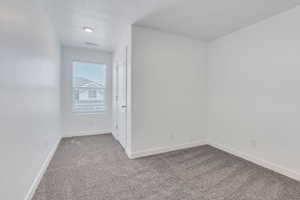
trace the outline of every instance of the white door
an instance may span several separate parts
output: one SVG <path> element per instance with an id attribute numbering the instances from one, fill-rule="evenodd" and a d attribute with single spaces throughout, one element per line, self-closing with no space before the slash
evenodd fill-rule
<path id="1" fill-rule="evenodd" d="M 119 62 L 115 62 L 113 68 L 113 124 L 113 132 L 112 132 L 115 139 L 119 141 L 118 126 L 118 111 L 119 113 L 118 106 L 118 98 L 119 100 L 118 93 L 118 74 Z"/>
<path id="2" fill-rule="evenodd" d="M 116 89 L 115 103 L 116 111 L 115 115 L 116 131 L 117 132 L 115 136 L 123 147 L 125 149 L 126 149 L 127 141 L 127 49 L 126 47 L 124 54 L 117 63 L 116 70 L 116 79 L 115 83 L 116 85 L 115 89 Z"/>

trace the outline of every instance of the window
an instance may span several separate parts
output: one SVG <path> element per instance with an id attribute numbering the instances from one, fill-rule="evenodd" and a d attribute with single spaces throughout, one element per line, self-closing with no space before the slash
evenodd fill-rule
<path id="1" fill-rule="evenodd" d="M 105 96 L 106 70 L 106 66 L 103 64 L 99 64 L 83 62 L 73 62 L 73 111 L 83 113 L 93 113 L 100 112 L 105 110 Z"/>
<path id="2" fill-rule="evenodd" d="M 88 98 L 96 98 L 97 96 L 97 91 L 95 90 L 89 90 L 88 92 L 89 92 L 88 96 L 90 97 Z"/>

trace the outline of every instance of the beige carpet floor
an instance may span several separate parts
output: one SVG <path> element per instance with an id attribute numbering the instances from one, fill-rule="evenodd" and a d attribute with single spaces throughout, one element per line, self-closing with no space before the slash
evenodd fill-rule
<path id="1" fill-rule="evenodd" d="M 46 173 L 41 182 L 33 200 L 300 200 L 300 183 L 281 175 L 209 146 L 204 146 L 157 155 L 133 160 L 128 159 L 119 144 L 109 135 L 101 135 L 63 139 Z"/>

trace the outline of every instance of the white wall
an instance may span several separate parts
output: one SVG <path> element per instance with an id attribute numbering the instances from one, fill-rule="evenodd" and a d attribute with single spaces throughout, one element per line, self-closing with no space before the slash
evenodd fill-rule
<path id="1" fill-rule="evenodd" d="M 211 142 L 228 148 L 273 167 L 282 172 L 300 180 L 300 161 L 299 157 L 300 147 L 300 127 L 299 123 L 300 115 L 300 95 L 299 91 L 300 81 L 300 28 L 299 24 L 300 14 L 300 7 L 291 10 L 214 41 L 209 46 L 209 117 L 209 134 Z"/>
<path id="2" fill-rule="evenodd" d="M 0 98 L 0 189 L 1 199 L 12 200 L 24 200 L 48 155 L 56 145 L 60 138 L 60 97 L 59 86 L 60 82 L 59 75 L 59 46 L 48 18 L 44 11 L 32 0 L 23 1 L 12 0 L 8 1 L 1 1 L 0 6 Z"/>
<path id="3" fill-rule="evenodd" d="M 175 147 L 204 143 L 206 138 L 207 128 L 207 47 L 205 43 L 179 36 L 134 26 L 132 32 L 132 137 L 132 154 L 140 155 L 151 151 L 153 152 L 171 149 Z"/>
<path id="4" fill-rule="evenodd" d="M 111 71 L 112 54 L 108 52 L 91 50 L 83 48 L 64 47 L 62 50 L 62 77 L 61 75 L 62 83 L 62 91 L 61 95 L 62 99 L 61 101 L 62 105 L 62 118 L 63 136 L 66 137 L 84 135 L 90 135 L 107 133 L 111 133 L 112 129 L 112 104 L 111 106 L 112 98 L 112 75 Z M 106 64 L 107 68 L 106 75 L 107 75 L 106 84 L 107 88 L 106 99 L 106 103 L 107 108 L 104 112 L 92 114 L 76 113 L 72 112 L 72 61 L 81 61 L 98 63 L 102 64 Z"/>

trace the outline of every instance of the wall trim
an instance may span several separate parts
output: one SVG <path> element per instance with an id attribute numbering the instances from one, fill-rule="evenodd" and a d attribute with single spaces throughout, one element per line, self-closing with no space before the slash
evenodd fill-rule
<path id="1" fill-rule="evenodd" d="M 89 130 L 85 131 L 73 132 L 66 132 L 63 134 L 63 138 L 66 138 L 80 136 L 88 136 L 95 135 L 110 134 L 112 133 L 112 129 L 105 129 L 101 130 Z"/>
<path id="2" fill-rule="evenodd" d="M 33 197 L 44 175 L 55 153 L 57 149 L 61 139 L 59 139 L 54 145 L 50 152 L 48 154 L 34 180 L 25 198 L 25 200 L 31 200 Z"/>
<path id="3" fill-rule="evenodd" d="M 244 152 L 242 152 L 232 148 L 225 145 L 220 144 L 212 142 L 209 142 L 209 145 L 239 157 L 254 163 L 258 165 L 266 168 L 295 180 L 300 181 L 300 173 L 297 172 L 286 168 L 282 166 L 265 160 L 246 153 Z"/>
<path id="4" fill-rule="evenodd" d="M 198 141 L 196 142 L 189 143 L 183 144 L 170 146 L 157 148 L 149 149 L 143 151 L 131 152 L 130 152 L 126 150 L 127 155 L 130 159 L 134 159 L 144 157 L 158 154 L 165 153 L 177 150 L 185 149 L 200 146 L 208 144 L 204 141 Z"/>

